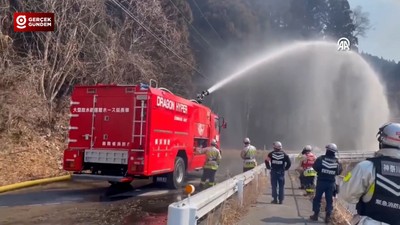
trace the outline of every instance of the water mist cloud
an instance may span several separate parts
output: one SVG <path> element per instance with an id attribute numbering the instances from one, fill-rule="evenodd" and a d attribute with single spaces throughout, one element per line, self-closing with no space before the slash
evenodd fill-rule
<path id="1" fill-rule="evenodd" d="M 221 89 L 215 88 L 215 94 L 219 100 L 220 110 L 229 123 L 228 129 L 224 131 L 223 139 L 226 144 L 232 146 L 241 146 L 242 137 L 250 136 L 254 144 L 261 148 L 265 143 L 269 149 L 272 141 L 281 140 L 285 148 L 299 149 L 308 144 L 321 147 L 330 142 L 338 143 L 339 148 L 350 150 L 374 149 L 378 146 L 375 135 L 379 126 L 389 119 L 390 113 L 384 89 L 377 76 L 370 67 L 358 54 L 350 52 L 338 52 L 336 45 L 322 42 L 312 42 L 310 43 L 298 43 L 277 51 L 269 53 L 258 59 L 259 65 L 245 71 L 228 82 Z M 214 86 L 219 88 L 219 83 Z"/>

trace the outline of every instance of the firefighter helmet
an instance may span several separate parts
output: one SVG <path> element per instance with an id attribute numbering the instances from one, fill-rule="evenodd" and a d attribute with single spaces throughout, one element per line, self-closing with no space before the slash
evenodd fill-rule
<path id="1" fill-rule="evenodd" d="M 250 144 L 250 139 L 247 137 L 246 137 L 243 142 L 245 143 L 243 144 Z"/>
<path id="2" fill-rule="evenodd" d="M 335 143 L 330 143 L 325 146 L 326 150 L 331 151 L 335 153 L 338 151 L 337 146 Z"/>
<path id="3" fill-rule="evenodd" d="M 217 141 L 214 139 L 212 139 L 211 142 L 211 146 L 217 146 Z"/>
<path id="4" fill-rule="evenodd" d="M 313 150 L 312 146 L 310 145 L 306 145 L 303 149 L 304 152 L 309 152 Z"/>
<path id="5" fill-rule="evenodd" d="M 279 150 L 283 149 L 282 148 L 282 146 L 281 142 L 277 141 L 273 143 L 273 148 Z"/>
<path id="6" fill-rule="evenodd" d="M 400 124 L 398 123 L 387 123 L 385 124 L 379 128 L 379 131 L 377 135 L 380 148 L 381 148 L 385 147 L 383 145 L 400 149 Z"/>

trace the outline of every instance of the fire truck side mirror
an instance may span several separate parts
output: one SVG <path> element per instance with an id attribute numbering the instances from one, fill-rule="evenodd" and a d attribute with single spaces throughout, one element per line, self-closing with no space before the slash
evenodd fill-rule
<path id="1" fill-rule="evenodd" d="M 225 117 L 220 117 L 219 122 L 219 126 L 218 124 L 220 131 L 222 127 L 223 128 L 225 128 L 223 129 L 227 128 L 227 123 L 224 118 Z"/>
<path id="2" fill-rule="evenodd" d="M 222 124 L 222 128 L 226 129 L 227 127 L 227 123 L 223 117 Z"/>

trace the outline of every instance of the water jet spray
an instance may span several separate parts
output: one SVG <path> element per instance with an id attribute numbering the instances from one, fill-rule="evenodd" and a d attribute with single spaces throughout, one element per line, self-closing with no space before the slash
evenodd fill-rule
<path id="1" fill-rule="evenodd" d="M 375 134 L 378 127 L 389 119 L 390 113 L 384 87 L 380 81 L 379 77 L 362 57 L 354 52 L 338 52 L 336 43 L 315 41 L 291 44 L 271 52 L 266 52 L 227 76 L 207 90 L 210 94 L 221 88 L 225 89 L 217 103 L 227 120 L 234 121 L 225 139 L 228 145 L 237 146 L 237 140 L 245 136 L 251 136 L 255 144 L 261 146 L 266 143 L 279 139 L 289 148 L 300 148 L 306 143 L 312 143 L 318 147 L 330 142 L 336 142 L 341 149 L 364 150 L 374 150 L 376 146 Z M 245 79 L 245 83 L 239 79 Z"/>

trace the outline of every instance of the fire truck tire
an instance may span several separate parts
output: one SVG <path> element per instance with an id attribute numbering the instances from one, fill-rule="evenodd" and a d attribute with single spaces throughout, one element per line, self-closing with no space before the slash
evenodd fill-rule
<path id="1" fill-rule="evenodd" d="M 178 189 L 183 186 L 185 178 L 186 172 L 185 163 L 182 157 L 177 156 L 175 160 L 175 162 L 174 171 L 168 174 L 167 179 L 167 187 L 171 189 Z"/>

